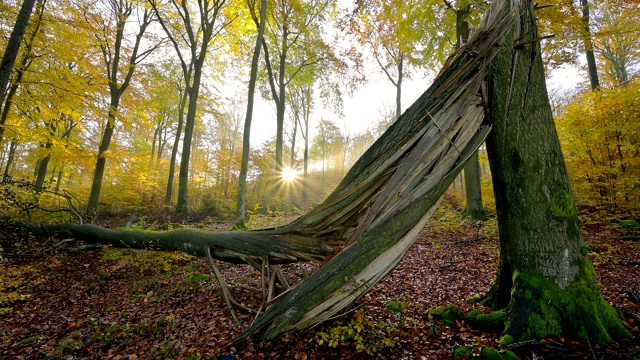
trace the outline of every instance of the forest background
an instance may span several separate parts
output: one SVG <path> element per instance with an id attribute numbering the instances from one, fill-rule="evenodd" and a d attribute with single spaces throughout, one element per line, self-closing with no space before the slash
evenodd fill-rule
<path id="1" fill-rule="evenodd" d="M 126 217 L 137 209 L 145 217 L 184 220 L 233 218 L 236 214 L 241 164 L 247 161 L 246 206 L 248 215 L 280 214 L 295 215 L 324 199 L 355 161 L 397 117 L 408 102 L 424 87 L 456 45 L 456 27 L 461 19 L 472 27 L 487 6 L 473 1 L 359 1 L 352 3 L 329 0 L 283 0 L 267 2 L 265 28 L 257 74 L 257 94 L 248 159 L 242 157 L 245 122 L 250 66 L 260 22 L 260 4 L 253 1 L 203 1 L 201 7 L 178 1 L 99 1 L 95 2 L 39 0 L 35 6 L 2 103 L 0 122 L 0 168 L 3 174 L 2 213 L 17 218 L 67 222 L 70 215 L 51 211 L 73 205 L 79 212 L 103 218 Z M 640 11 L 637 2 L 607 0 L 567 1 L 552 7 L 541 6 L 538 11 L 544 35 L 555 35 L 543 41 L 544 62 L 555 80 L 550 83 L 556 121 L 575 195 L 580 206 L 636 210 L 640 203 L 640 100 L 639 61 Z M 0 48 L 5 48 L 20 6 L 14 1 L 1 1 Z M 481 148 L 480 163 L 485 209 L 492 209 L 492 192 L 486 157 Z M 462 177 L 451 189 L 462 194 Z M 589 52 L 597 65 L 590 67 Z"/>

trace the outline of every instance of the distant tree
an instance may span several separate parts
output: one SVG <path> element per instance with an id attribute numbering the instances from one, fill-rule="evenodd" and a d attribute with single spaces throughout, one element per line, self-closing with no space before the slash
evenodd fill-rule
<path id="1" fill-rule="evenodd" d="M 284 163 L 284 127 L 288 86 L 307 68 L 333 66 L 336 61 L 332 48 L 323 36 L 325 24 L 334 4 L 334 0 L 282 0 L 273 3 L 267 14 L 267 31 L 263 40 L 262 45 L 265 56 L 266 75 L 269 89 L 263 92 L 276 104 L 276 178 L 280 178 Z"/>
<path id="2" fill-rule="evenodd" d="M 136 0 L 127 1 L 109 0 L 103 9 L 100 3 L 85 4 L 84 13 L 86 21 L 90 25 L 101 52 L 104 69 L 104 75 L 107 79 L 109 94 L 109 102 L 107 114 L 107 120 L 99 147 L 93 179 L 87 207 L 87 212 L 91 214 L 97 211 L 107 158 L 108 152 L 118 118 L 118 110 L 123 95 L 128 88 L 138 64 L 143 60 L 154 50 L 157 45 L 153 45 L 146 49 L 141 49 L 143 37 L 148 27 L 154 19 L 152 11 Z M 135 34 L 126 33 L 131 15 L 140 15 Z M 135 38 L 132 49 L 126 46 L 128 36 L 134 36 Z"/>
<path id="3" fill-rule="evenodd" d="M 266 22 L 267 0 L 261 0 L 260 11 L 259 18 L 256 19 L 255 10 L 255 4 L 250 2 L 249 5 L 253 4 L 251 13 L 257 25 L 257 34 L 251 64 L 247 101 L 247 109 L 243 129 L 242 156 L 240 168 L 236 216 L 236 226 L 243 228 L 246 227 L 245 217 L 246 207 L 246 185 L 249 162 L 250 146 L 250 133 L 253 116 L 253 112 L 256 82 L 257 82 L 259 60 L 261 45 L 263 41 Z"/>
<path id="4" fill-rule="evenodd" d="M 165 4 L 158 0 L 149 0 L 158 19 L 174 48 L 179 59 L 185 85 L 185 93 L 188 99 L 186 116 L 184 126 L 184 133 L 179 174 L 178 197 L 176 208 L 176 213 L 180 215 L 187 215 L 187 205 L 190 155 L 197 111 L 198 99 L 206 57 L 209 52 L 211 44 L 235 18 L 235 14 L 224 14 L 229 2 L 225 0 L 202 0 L 196 8 L 186 1 L 170 0 Z"/>
<path id="5" fill-rule="evenodd" d="M 421 25 L 432 19 L 433 12 L 430 3 L 421 1 L 407 1 L 395 0 L 391 1 L 371 0 L 357 1 L 354 11 L 345 15 L 344 26 L 362 45 L 367 47 L 380 69 L 396 89 L 395 119 L 400 116 L 402 109 L 401 101 L 403 81 L 409 76 L 412 66 L 417 67 L 423 65 L 423 50 L 427 45 L 427 41 L 431 38 L 427 35 L 429 27 Z"/>
<path id="6" fill-rule="evenodd" d="M 321 193 L 324 193 L 326 180 L 326 174 L 329 167 L 329 161 L 334 160 L 341 147 L 343 137 L 340 129 L 334 122 L 324 119 L 319 122 L 316 128 L 318 133 L 314 138 L 312 142 L 310 151 L 311 157 L 317 159 L 321 164 L 322 177 L 321 188 Z"/>

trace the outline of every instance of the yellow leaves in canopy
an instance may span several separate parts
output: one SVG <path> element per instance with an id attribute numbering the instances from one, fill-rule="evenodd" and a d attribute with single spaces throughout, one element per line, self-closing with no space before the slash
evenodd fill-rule
<path id="1" fill-rule="evenodd" d="M 627 87 L 621 87 L 585 94 L 579 97 L 573 104 L 569 105 L 566 113 L 557 120 L 568 169 L 578 198 L 583 204 L 615 206 L 634 206 L 640 202 L 640 82 L 634 81 Z"/>

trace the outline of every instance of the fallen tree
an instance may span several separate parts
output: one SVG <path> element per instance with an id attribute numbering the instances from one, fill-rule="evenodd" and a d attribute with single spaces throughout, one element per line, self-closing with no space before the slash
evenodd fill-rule
<path id="1" fill-rule="evenodd" d="M 533 2 L 526 0 L 495 0 L 482 23 L 464 46 L 451 56 L 428 90 L 394 123 L 354 165 L 333 193 L 321 204 L 288 225 L 271 229 L 217 233 L 186 229 L 163 232 L 110 230 L 91 225 L 59 225 L 42 227 L 44 232 L 65 233 L 82 240 L 138 248 L 184 251 L 194 255 L 207 257 L 225 293 L 225 299 L 230 308 L 234 303 L 213 260 L 247 263 L 259 269 L 263 275 L 263 292 L 265 309 L 237 340 L 259 333 L 262 339 L 271 339 L 283 332 L 305 328 L 339 314 L 375 285 L 399 263 L 435 210 L 443 193 L 463 167 L 470 155 L 481 145 L 491 127 L 482 123 L 487 114 L 496 115 L 491 106 L 500 101 L 510 104 L 511 96 L 492 99 L 485 79 L 493 77 L 493 62 L 498 53 L 505 50 L 504 38 L 513 39 L 512 32 L 516 29 L 517 38 L 506 46 L 523 46 L 537 41 L 531 34 L 522 32 L 523 13 L 533 12 Z M 322 264 L 309 278 L 291 287 L 273 264 L 312 260 Z M 509 90 L 514 89 L 514 73 L 523 71 L 518 61 L 512 63 Z M 511 286 L 517 290 L 519 282 L 510 282 L 496 281 L 501 289 Z M 543 333 L 512 333 L 518 339 Z M 511 320 L 509 329 L 528 325 Z M 276 282 L 284 292 L 274 298 Z M 615 312 L 609 312 L 610 324 L 616 323 Z M 523 299 L 517 298 L 511 309 L 516 309 Z M 501 261 L 517 264 L 509 258 L 501 257 Z M 513 207 L 508 202 L 501 202 L 498 206 Z M 536 151 L 545 152 L 546 148 L 538 147 Z M 577 239 L 571 238 L 566 241 L 573 244 Z M 558 176 L 566 178 L 566 171 Z M 519 313 L 512 311 L 519 320 Z"/>

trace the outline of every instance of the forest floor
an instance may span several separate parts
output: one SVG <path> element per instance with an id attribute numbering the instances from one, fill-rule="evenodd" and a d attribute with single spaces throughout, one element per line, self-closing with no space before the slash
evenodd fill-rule
<path id="1" fill-rule="evenodd" d="M 465 345 L 476 355 L 485 347 L 501 348 L 498 342 L 500 334 L 482 332 L 460 322 L 448 328 L 427 315 L 430 309 L 453 304 L 465 309 L 481 306 L 467 303 L 466 299 L 484 294 L 494 280 L 498 248 L 496 219 L 480 222 L 462 219 L 456 211 L 444 209 L 438 211 L 399 266 L 386 278 L 358 302 L 356 307 L 347 314 L 302 333 L 288 333 L 271 342 L 245 341 L 232 348 L 225 345 L 254 319 L 250 314 L 238 313 L 243 326 L 234 322 L 224 304 L 220 289 L 205 260 L 180 254 L 107 248 L 74 253 L 42 247 L 42 241 L 6 226 L 0 227 L 0 238 L 4 243 L 21 242 L 20 256 L 4 261 L 0 273 L 0 359 L 215 359 L 219 354 L 234 351 L 236 359 L 451 359 L 455 349 Z M 607 346 L 601 346 L 558 336 L 510 348 L 522 359 L 640 359 L 640 242 L 619 239 L 623 236 L 638 236 L 640 231 L 623 229 L 614 221 L 616 217 L 582 214 L 583 231 L 605 298 L 625 316 L 625 325 L 635 337 Z M 247 266 L 220 264 L 237 300 L 252 307 L 261 302 L 257 292 L 258 274 Z M 314 269 L 298 264 L 286 267 L 284 271 L 292 279 Z"/>

